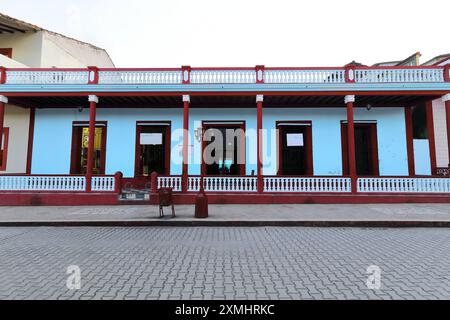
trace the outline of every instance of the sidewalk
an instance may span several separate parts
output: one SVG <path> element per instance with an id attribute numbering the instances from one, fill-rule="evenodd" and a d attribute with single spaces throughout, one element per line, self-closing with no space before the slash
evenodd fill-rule
<path id="1" fill-rule="evenodd" d="M 150 226 L 190 226 L 194 225 L 227 226 L 256 226 L 269 225 L 302 226 L 344 226 L 377 227 L 450 227 L 450 204 L 354 204 L 326 205 L 322 204 L 260 205 L 209 205 L 209 217 L 205 219 L 194 219 L 194 205 L 175 205 L 177 218 L 170 218 L 170 208 L 165 207 L 165 218 L 159 218 L 157 205 L 98 206 L 44 207 L 40 206 L 30 207 L 0 207 L 0 226 Z"/>

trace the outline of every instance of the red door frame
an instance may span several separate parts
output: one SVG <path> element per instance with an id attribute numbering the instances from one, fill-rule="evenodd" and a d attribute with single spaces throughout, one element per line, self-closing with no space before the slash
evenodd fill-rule
<path id="1" fill-rule="evenodd" d="M 72 140 L 71 153 L 71 157 L 70 174 L 80 174 L 75 172 L 76 168 L 76 162 L 78 161 L 77 156 L 77 152 L 79 149 L 81 141 L 79 135 L 79 128 L 89 127 L 89 121 L 74 121 L 72 124 Z M 95 123 L 96 127 L 101 127 L 105 129 L 102 135 L 102 143 L 100 163 L 101 163 L 101 169 L 100 174 L 105 174 L 106 156 L 106 148 L 107 126 L 107 121 L 96 121 Z"/>
<path id="2" fill-rule="evenodd" d="M 0 171 L 4 171 L 6 170 L 7 162 L 8 147 L 9 135 L 9 128 L 7 127 L 3 127 L 3 137 L 2 141 L 3 147 L 3 151 L 1 148 L 1 144 L 0 146 L 2 161 L 0 165 Z"/>
<path id="3" fill-rule="evenodd" d="M 312 129 L 312 121 L 308 120 L 294 121 L 291 120 L 287 121 L 276 121 L 276 129 L 284 126 L 280 123 L 298 124 L 300 126 L 305 126 L 307 135 L 306 134 L 305 145 L 307 157 L 306 162 L 306 175 L 313 175 L 314 170 L 313 169 L 313 162 Z M 277 131 L 277 159 L 278 163 L 277 176 L 283 176 L 282 169 L 282 165 L 283 161 L 282 156 L 282 130 Z"/>
<path id="4" fill-rule="evenodd" d="M 365 126 L 369 127 L 370 132 L 371 146 L 372 144 L 371 160 L 373 176 L 379 176 L 379 168 L 377 134 L 377 122 L 359 122 L 355 121 L 354 124 L 355 130 L 357 126 L 358 127 Z M 348 152 L 347 127 L 346 121 L 341 121 L 341 135 L 342 157 L 342 171 L 343 175 L 349 175 Z"/>
<path id="5" fill-rule="evenodd" d="M 165 160 L 165 165 L 164 163 L 166 175 L 170 175 L 170 159 L 171 153 L 170 155 L 171 139 L 171 121 L 162 120 L 164 121 L 136 121 L 136 128 L 135 161 L 135 168 L 134 177 L 143 177 L 143 175 L 139 174 L 139 169 L 140 137 L 141 129 L 139 123 L 152 124 L 156 124 L 153 126 L 158 126 L 157 123 L 162 123 L 165 125 L 160 125 L 167 127 L 164 133 L 165 145 L 165 153 L 166 155 Z"/>
<path id="6" fill-rule="evenodd" d="M 221 127 L 231 127 L 240 128 L 244 133 L 244 140 L 243 138 L 240 145 L 241 153 L 243 149 L 243 159 L 244 163 L 239 164 L 239 176 L 246 176 L 246 134 L 245 136 L 246 129 L 246 124 L 244 120 L 203 120 L 202 123 L 202 137 L 201 160 L 201 174 L 206 176 L 206 164 L 203 160 L 203 154 L 206 144 L 203 138 L 203 134 L 208 128 Z"/>

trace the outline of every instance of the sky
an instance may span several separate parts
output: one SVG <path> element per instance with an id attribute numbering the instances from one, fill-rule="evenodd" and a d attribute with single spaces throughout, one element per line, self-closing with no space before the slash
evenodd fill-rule
<path id="1" fill-rule="evenodd" d="M 182 65 L 190 65 L 194 67 L 223 66 L 233 67 L 262 65 L 271 66 L 341 66 L 354 60 L 369 65 L 382 61 L 401 60 L 418 51 L 422 53 L 421 63 L 439 54 L 450 53 L 450 1 L 442 0 L 379 0 L 375 1 L 353 0 L 270 0 L 76 0 L 0 0 L 0 12 L 53 31 L 94 44 L 107 50 L 117 67 L 178 67 Z"/>

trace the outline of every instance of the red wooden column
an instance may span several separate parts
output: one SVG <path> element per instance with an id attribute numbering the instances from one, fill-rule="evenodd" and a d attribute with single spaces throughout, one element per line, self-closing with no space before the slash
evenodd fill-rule
<path id="1" fill-rule="evenodd" d="M 449 162 L 448 167 L 450 167 L 450 92 L 442 97 L 442 101 L 445 103 L 446 119 L 447 134 L 448 152 Z"/>
<path id="2" fill-rule="evenodd" d="M 8 102 L 8 98 L 6 96 L 0 95 L 0 150 L 3 142 L 3 134 L 4 122 L 5 106 Z"/>
<path id="3" fill-rule="evenodd" d="M 263 121 L 262 117 L 263 113 L 263 101 L 264 95 L 256 95 L 257 111 L 257 187 L 258 193 L 263 193 L 263 174 L 262 170 L 263 164 L 262 158 L 263 154 L 262 137 Z"/>
<path id="4" fill-rule="evenodd" d="M 410 176 L 414 176 L 415 174 L 414 150 L 413 141 L 413 134 L 412 113 L 412 108 L 412 106 L 405 107 L 405 117 L 406 139 L 407 145 L 408 175 Z"/>
<path id="5" fill-rule="evenodd" d="M 183 105 L 183 153 L 182 176 L 182 192 L 187 192 L 188 178 L 188 164 L 189 158 L 188 160 L 189 154 L 188 150 L 189 140 L 189 111 L 190 95 L 182 95 Z"/>
<path id="6" fill-rule="evenodd" d="M 94 95 L 89 95 L 88 100 L 90 103 L 89 124 L 88 149 L 87 161 L 86 178 L 86 191 L 89 192 L 92 190 L 92 178 L 93 174 L 94 156 L 94 145 L 95 133 L 96 111 L 96 106 L 98 102 L 98 97 Z"/>
<path id="7" fill-rule="evenodd" d="M 433 110 L 432 101 L 428 101 L 425 106 L 426 108 L 426 115 L 427 127 L 428 135 L 429 147 L 430 159 L 431 171 L 431 175 L 435 175 L 436 173 L 436 153 L 435 140 L 434 129 Z"/>
<path id="8" fill-rule="evenodd" d="M 355 146 L 354 139 L 354 123 L 353 104 L 355 101 L 355 95 L 346 95 L 344 101 L 346 103 L 347 113 L 347 133 L 348 143 L 347 141 L 348 147 L 348 159 L 349 173 L 351 180 L 351 189 L 352 193 L 356 193 L 357 188 L 356 187 L 356 178 L 357 180 L 356 171 Z"/>

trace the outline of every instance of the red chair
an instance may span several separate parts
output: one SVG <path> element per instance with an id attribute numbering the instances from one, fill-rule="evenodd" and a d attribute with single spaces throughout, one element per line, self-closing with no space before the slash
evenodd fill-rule
<path id="1" fill-rule="evenodd" d="M 160 218 L 164 216 L 163 207 L 167 206 L 171 206 L 172 208 L 172 218 L 176 217 L 175 216 L 175 212 L 173 200 L 172 194 L 173 196 L 172 188 L 161 188 L 158 190 L 159 202 L 159 212 Z"/>

